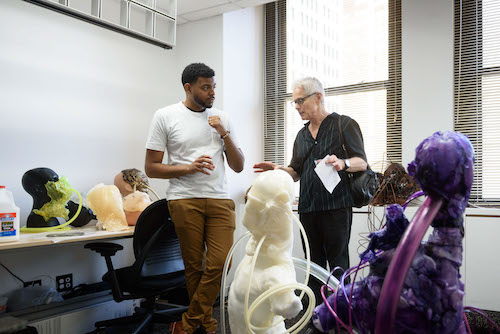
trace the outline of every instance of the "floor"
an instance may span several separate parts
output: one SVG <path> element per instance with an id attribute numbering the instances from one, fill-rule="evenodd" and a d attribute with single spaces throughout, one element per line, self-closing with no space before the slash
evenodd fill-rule
<path id="1" fill-rule="evenodd" d="M 467 313 L 467 317 L 472 334 L 480 334 L 495 333 L 500 334 L 500 332 L 496 331 L 490 327 L 487 320 L 482 316 L 476 313 Z M 153 330 L 148 333 L 153 334 L 170 334 L 169 325 L 155 324 L 152 329 Z M 484 311 L 489 318 L 494 321 L 500 326 L 500 312 Z M 217 302 L 214 308 L 214 316 L 220 323 L 220 309 Z M 99 332 L 100 333 L 118 333 L 122 334 L 126 332 L 121 329 L 117 331 L 113 331 Z M 315 332 L 306 329 L 301 332 L 301 334 L 315 334 L 320 332 L 313 333 Z M 229 326 L 226 315 L 226 334 L 230 334 Z M 218 327 L 217 334 L 223 334 L 221 331 L 221 326 Z"/>

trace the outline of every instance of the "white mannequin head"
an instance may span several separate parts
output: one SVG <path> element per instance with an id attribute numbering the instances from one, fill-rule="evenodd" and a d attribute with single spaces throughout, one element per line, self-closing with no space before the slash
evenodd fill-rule
<path id="1" fill-rule="evenodd" d="M 287 172 L 280 170 L 273 170 L 261 174 L 254 182 L 248 194 L 248 200 L 245 207 L 245 212 L 243 220 L 243 224 L 252 234 L 255 240 L 259 240 L 264 235 L 266 235 L 266 244 L 276 250 L 291 245 L 292 225 L 292 216 L 291 203 L 294 198 L 294 187 L 293 180 Z"/>

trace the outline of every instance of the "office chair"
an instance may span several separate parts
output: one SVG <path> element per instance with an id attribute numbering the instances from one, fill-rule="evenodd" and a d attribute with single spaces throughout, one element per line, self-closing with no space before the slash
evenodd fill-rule
<path id="1" fill-rule="evenodd" d="M 131 266 L 119 269 L 114 269 L 111 257 L 124 247 L 115 243 L 99 242 L 86 244 L 84 247 L 95 251 L 105 258 L 108 271 L 103 277 L 103 281 L 108 282 L 111 287 L 113 298 L 117 303 L 125 300 L 145 298 L 146 299 L 132 316 L 96 322 L 96 332 L 100 333 L 106 327 L 121 326 L 141 322 L 132 333 L 140 333 L 147 329 L 153 322 L 168 323 L 180 320 L 180 315 L 189 308 L 176 303 L 189 304 L 185 284 L 184 267 L 178 240 L 170 217 L 166 200 L 164 199 L 155 202 L 148 206 L 138 218 L 133 237 L 133 246 L 135 261 Z M 162 304 L 156 303 L 157 297 L 168 298 L 168 304 Z"/>

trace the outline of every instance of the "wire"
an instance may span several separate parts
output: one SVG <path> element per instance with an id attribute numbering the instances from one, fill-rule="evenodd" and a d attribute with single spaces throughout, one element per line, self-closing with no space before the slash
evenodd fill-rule
<path id="1" fill-rule="evenodd" d="M 467 333 L 472 334 L 472 332 L 468 321 L 466 315 L 464 311 L 462 315 L 463 315 L 464 322 L 466 326 L 467 330 Z"/>
<path id="2" fill-rule="evenodd" d="M 409 203 L 415 199 L 421 196 L 423 196 L 425 195 L 424 191 L 418 191 L 414 193 L 405 201 L 405 202 L 402 207 L 403 207 L 403 210 L 405 210 Z"/>
<path id="3" fill-rule="evenodd" d="M 483 209 L 485 208 L 483 207 L 481 207 L 472 203 L 473 202 L 468 202 L 468 205 L 474 208 Z"/>
<path id="4" fill-rule="evenodd" d="M 17 279 L 23 283 L 24 286 L 25 282 L 23 280 L 13 273 L 4 265 L 0 262 L 0 265 L 8 272 Z"/>
<path id="5" fill-rule="evenodd" d="M 147 185 L 143 185 L 149 190 L 156 196 L 159 201 L 160 199 L 160 198 L 156 192 L 150 187 Z"/>
<path id="6" fill-rule="evenodd" d="M 328 303 L 327 298 L 325 293 L 325 289 L 327 288 L 332 289 L 327 286 L 323 284 L 320 291 L 322 299 L 323 297 L 324 304 L 335 318 L 337 325 L 337 332 L 341 331 L 340 330 L 340 326 L 339 325 L 343 326 L 349 333 L 353 333 L 352 329 L 343 322 L 337 314 L 332 308 L 330 304 Z M 336 302 L 337 299 L 335 295 L 334 302 Z M 338 289 L 333 292 L 336 294 L 338 290 Z M 336 304 L 334 307 L 336 308 Z"/>

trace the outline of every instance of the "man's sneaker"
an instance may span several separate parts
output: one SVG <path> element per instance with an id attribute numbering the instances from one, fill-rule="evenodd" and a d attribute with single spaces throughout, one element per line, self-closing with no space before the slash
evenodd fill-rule
<path id="1" fill-rule="evenodd" d="M 182 327 L 182 322 L 180 321 L 175 322 L 171 323 L 170 328 L 170 333 L 173 334 L 188 334 Z"/>

